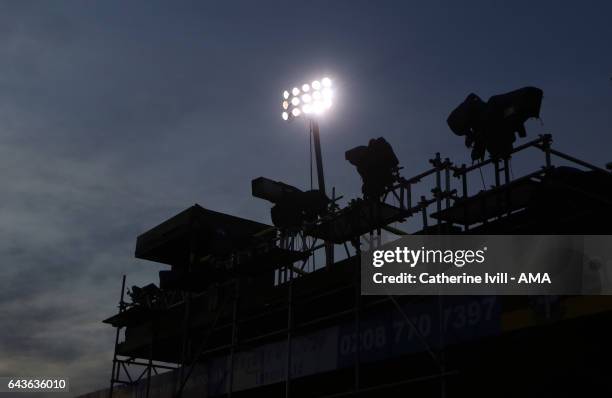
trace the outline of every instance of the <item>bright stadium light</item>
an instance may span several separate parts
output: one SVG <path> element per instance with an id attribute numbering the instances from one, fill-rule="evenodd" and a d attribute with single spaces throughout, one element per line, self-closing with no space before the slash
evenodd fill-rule
<path id="1" fill-rule="evenodd" d="M 283 119 L 289 121 L 295 118 L 302 116 L 312 119 L 323 114 L 331 108 L 333 104 L 333 97 L 332 80 L 328 77 L 324 77 L 319 80 L 315 80 L 310 83 L 305 83 L 294 87 L 290 90 L 285 90 L 283 94 L 282 109 L 283 107 Z M 286 119 L 284 116 L 285 112 L 288 116 Z"/>
<path id="2" fill-rule="evenodd" d="M 304 83 L 283 92 L 282 106 L 283 110 L 281 115 L 283 120 L 290 121 L 301 116 L 305 118 L 309 121 L 310 131 L 313 140 L 316 160 L 319 191 L 325 196 L 325 187 L 319 129 L 318 123 L 317 119 L 332 107 L 334 94 L 332 80 L 328 77 L 324 77 L 319 80 L 315 80 L 310 83 Z M 332 265 L 334 255 L 333 244 L 325 241 L 326 261 L 328 265 Z"/>
<path id="3" fill-rule="evenodd" d="M 282 107 L 282 111 L 281 115 L 283 120 L 288 121 L 301 117 L 305 118 L 309 121 L 314 140 L 319 181 L 319 189 L 325 194 L 325 188 L 320 147 L 318 118 L 328 111 L 332 107 L 334 95 L 333 88 L 333 82 L 328 76 L 323 78 L 306 83 L 297 85 L 290 89 L 283 91 Z"/>

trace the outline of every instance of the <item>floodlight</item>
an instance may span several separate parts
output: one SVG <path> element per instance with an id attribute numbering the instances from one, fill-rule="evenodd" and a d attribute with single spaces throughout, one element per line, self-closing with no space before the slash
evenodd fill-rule
<path id="1" fill-rule="evenodd" d="M 321 79 L 312 81 L 310 84 L 306 83 L 296 86 L 289 91 L 284 91 L 283 96 L 284 97 L 283 108 L 286 112 L 281 113 L 283 120 L 292 120 L 302 115 L 307 118 L 309 123 L 313 141 L 317 167 L 318 189 L 315 193 L 325 197 L 325 185 L 320 140 L 319 127 L 317 117 L 332 107 L 332 100 L 333 96 L 332 85 L 332 81 L 328 76 Z M 286 211 L 286 209 L 277 204 L 273 210 L 272 218 L 274 223 L 278 226 L 277 222 L 287 226 L 285 219 L 288 215 L 292 217 L 294 213 Z M 333 264 L 333 245 L 325 242 L 326 261 L 328 265 Z M 308 201 L 313 201 L 317 198 L 308 198 Z M 285 106 L 288 101 L 290 106 Z"/>
<path id="2" fill-rule="evenodd" d="M 324 109 L 323 104 L 320 102 L 315 102 L 312 107 L 313 113 L 318 114 L 322 113 Z"/>
<path id="3" fill-rule="evenodd" d="M 332 107 L 333 92 L 332 87 L 332 82 L 330 78 L 326 77 L 319 80 L 315 80 L 310 83 L 306 83 L 298 85 L 289 90 L 284 90 L 283 95 L 282 108 L 283 112 L 282 115 L 284 120 L 290 120 L 303 114 L 309 116 L 316 115 L 320 115 Z M 283 117 L 284 113 L 287 114 L 287 118 Z"/>

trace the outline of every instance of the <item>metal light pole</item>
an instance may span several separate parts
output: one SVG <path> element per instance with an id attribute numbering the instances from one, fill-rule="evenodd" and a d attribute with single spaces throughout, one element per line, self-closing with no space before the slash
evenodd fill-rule
<path id="1" fill-rule="evenodd" d="M 310 126 L 313 137 L 317 170 L 318 184 L 319 191 L 325 195 L 326 195 L 323 166 L 322 161 L 322 157 L 320 139 L 319 129 L 318 122 L 314 119 L 310 119 Z"/>
<path id="2" fill-rule="evenodd" d="M 325 186 L 322 158 L 319 129 L 318 123 L 315 119 L 311 119 L 310 123 L 313 136 L 315 151 L 316 164 L 317 168 L 318 186 L 319 191 L 324 195 L 327 196 Z M 329 266 L 334 263 L 334 246 L 332 242 L 324 242 L 325 246 L 325 251 L 326 265 Z"/>

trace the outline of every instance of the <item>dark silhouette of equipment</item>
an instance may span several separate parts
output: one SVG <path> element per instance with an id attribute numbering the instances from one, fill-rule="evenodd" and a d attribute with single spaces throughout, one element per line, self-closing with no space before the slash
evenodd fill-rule
<path id="1" fill-rule="evenodd" d="M 345 152 L 345 159 L 355 166 L 363 181 L 362 190 L 365 199 L 369 199 L 378 200 L 384 193 L 388 189 L 398 180 L 399 162 L 391 146 L 382 136 L 378 138 L 370 140 L 368 146 L 358 146 Z"/>
<path id="2" fill-rule="evenodd" d="M 331 201 L 322 191 L 318 190 L 303 191 L 295 187 L 284 183 L 271 180 L 260 176 L 259 178 L 252 180 L 252 192 L 253 196 L 275 203 L 271 210 L 271 216 L 272 222 L 276 227 L 286 230 L 297 230 L 306 223 L 314 222 L 318 217 L 325 214 Z"/>
<path id="3" fill-rule="evenodd" d="M 529 118 L 539 118 L 543 91 L 535 87 L 526 87 L 504 94 L 493 96 L 485 103 L 474 93 L 469 94 L 462 104 L 453 110 L 447 119 L 447 124 L 456 135 L 465 136 L 465 143 L 468 148 L 472 148 L 472 160 L 484 159 L 486 150 L 493 159 L 501 159 L 509 157 L 516 139 L 515 132 L 522 138 L 526 136 L 524 124 Z"/>
<path id="4" fill-rule="evenodd" d="M 145 306 L 149 308 L 153 307 L 157 300 L 160 294 L 160 289 L 154 284 L 152 283 L 142 287 L 132 286 L 131 291 L 127 294 L 131 297 L 133 304 L 137 305 L 141 305 Z"/>

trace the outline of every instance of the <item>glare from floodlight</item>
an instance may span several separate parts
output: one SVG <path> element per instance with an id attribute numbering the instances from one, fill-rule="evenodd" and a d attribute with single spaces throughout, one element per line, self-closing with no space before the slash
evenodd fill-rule
<path id="1" fill-rule="evenodd" d="M 291 120 L 302 115 L 310 117 L 314 115 L 320 115 L 324 113 L 332 107 L 332 100 L 334 96 L 331 79 L 326 76 L 321 79 L 312 81 L 310 84 L 306 83 L 298 85 L 289 90 L 283 91 L 282 111 L 281 115 L 284 120 Z"/>
<path id="2" fill-rule="evenodd" d="M 318 114 L 322 113 L 324 111 L 324 107 L 322 103 L 320 102 L 315 102 L 313 105 L 313 113 Z"/>

